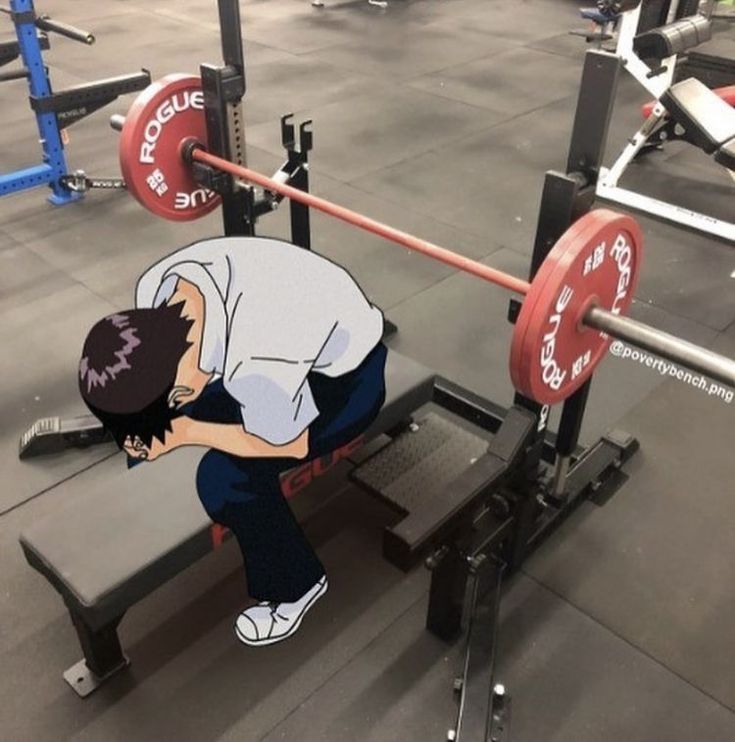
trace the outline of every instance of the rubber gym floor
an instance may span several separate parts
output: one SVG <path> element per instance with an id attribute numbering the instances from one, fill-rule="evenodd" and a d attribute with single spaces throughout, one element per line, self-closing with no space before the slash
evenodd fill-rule
<path id="1" fill-rule="evenodd" d="M 79 659 L 78 642 L 59 595 L 23 560 L 18 532 L 61 506 L 53 486 L 113 453 L 109 446 L 21 463 L 17 458 L 17 437 L 39 415 L 81 413 L 74 373 L 82 340 L 93 320 L 131 304 L 136 277 L 161 255 L 221 229 L 218 215 L 184 226 L 147 215 L 126 193 L 94 193 L 78 204 L 54 210 L 39 189 L 0 201 L 0 385 L 3 415 L 0 442 L 0 737 L 9 742 L 72 740 L 443 740 L 455 716 L 451 682 L 459 667 L 463 642 L 446 645 L 423 630 L 429 577 L 422 567 L 405 576 L 380 557 L 381 530 L 392 517 L 385 507 L 340 479 L 296 507 L 330 574 L 331 590 L 308 616 L 295 639 L 255 651 L 236 642 L 231 623 L 246 602 L 238 549 L 230 542 L 130 610 L 120 629 L 133 666 L 83 702 L 64 683 L 60 673 Z M 289 111 L 314 118 L 313 189 L 317 193 L 515 274 L 526 275 L 545 170 L 564 167 L 585 44 L 567 30 L 581 27 L 575 0 L 393 0 L 384 12 L 359 0 L 313 9 L 306 0 L 242 0 L 248 83 L 246 110 L 249 165 L 269 173 L 280 163 L 278 116 Z M 621 428 L 640 438 L 642 449 L 627 466 L 631 478 L 604 508 L 584 504 L 507 585 L 503 602 L 497 676 L 513 696 L 512 740 L 524 741 L 724 742 L 735 739 L 735 504 L 733 445 L 734 404 L 626 359 L 609 357 L 595 376 L 583 437 L 589 443 L 609 428 Z M 390 345 L 500 404 L 512 400 L 506 365 L 511 329 L 505 318 L 509 294 L 315 214 L 313 226 L 315 249 L 344 263 L 400 329 Z M 55 89 L 146 67 L 157 77 L 170 72 L 197 72 L 200 61 L 220 62 L 214 1 L 38 2 L 40 11 L 95 31 L 98 43 L 90 49 L 55 36 L 48 58 Z M 633 316 L 735 357 L 734 246 L 643 217 L 647 257 Z M 679 145 L 634 166 L 626 182 L 695 209 L 733 218 L 732 182 L 701 152 Z M 38 161 L 37 135 L 22 82 L 0 88 L 1 171 Z M 71 129 L 69 164 L 95 175 L 116 175 L 116 134 L 105 124 L 109 113 L 124 111 L 130 100 L 122 100 Z M 644 93 L 623 76 L 608 160 L 636 128 Z M 287 210 L 261 221 L 260 233 L 287 237 Z M 735 56 L 733 32 L 724 28 L 713 43 L 723 55 Z"/>

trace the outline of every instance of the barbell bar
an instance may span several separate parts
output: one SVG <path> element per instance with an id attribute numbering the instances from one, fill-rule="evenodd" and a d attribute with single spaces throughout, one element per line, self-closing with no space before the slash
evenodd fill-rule
<path id="1" fill-rule="evenodd" d="M 643 323 L 623 316 L 632 302 L 639 272 L 643 237 L 635 219 L 606 209 L 593 210 L 575 222 L 553 247 L 531 283 L 386 224 L 206 151 L 206 127 L 201 83 L 198 77 L 176 74 L 160 79 L 140 94 L 123 121 L 118 116 L 112 127 L 121 127 L 120 163 L 129 191 L 146 209 L 165 218 L 184 221 L 201 217 L 218 206 L 220 196 L 195 181 L 193 164 L 197 163 L 232 176 L 237 188 L 252 184 L 322 212 L 371 233 L 525 297 L 514 329 L 510 360 L 511 379 L 519 391 L 543 404 L 555 404 L 567 398 L 588 379 L 606 352 L 613 337 L 735 388 L 735 361 Z"/>
<path id="2" fill-rule="evenodd" d="M 182 158 L 202 163 L 310 207 L 364 230 L 501 287 L 525 296 L 530 292 L 533 284 L 445 248 L 385 224 L 359 213 L 319 197 L 207 152 L 198 140 L 183 140 L 182 145 Z M 735 361 L 655 328 L 596 306 L 590 306 L 581 319 L 583 325 L 599 330 L 610 336 L 667 359 L 729 385 L 735 387 Z"/>
<path id="3" fill-rule="evenodd" d="M 455 252 L 402 231 L 357 212 L 284 183 L 205 151 L 202 144 L 196 140 L 183 140 L 182 145 L 182 157 L 186 160 L 200 162 L 220 171 L 229 173 L 235 177 L 262 187 L 266 190 L 294 200 L 373 234 L 495 284 L 524 295 L 530 290 L 530 283 L 461 255 Z"/>

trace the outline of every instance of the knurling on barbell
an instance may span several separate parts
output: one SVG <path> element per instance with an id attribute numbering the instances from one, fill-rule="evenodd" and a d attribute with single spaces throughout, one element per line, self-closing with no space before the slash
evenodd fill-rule
<path id="1" fill-rule="evenodd" d="M 245 181 L 304 204 L 364 230 L 526 297 L 514 328 L 510 358 L 510 376 L 517 390 L 542 404 L 555 404 L 568 398 L 590 378 L 614 336 L 735 387 L 735 361 L 624 317 L 632 303 L 640 269 L 643 235 L 634 218 L 604 209 L 593 210 L 577 220 L 553 247 L 531 283 L 319 197 L 207 152 L 204 100 L 199 77 L 176 74 L 159 79 L 139 95 L 125 118 L 120 137 L 120 165 L 130 193 L 150 212 L 170 220 L 187 221 L 205 216 L 220 204 L 220 196 L 196 182 L 192 165 L 198 162 L 233 176 L 237 184 Z"/>

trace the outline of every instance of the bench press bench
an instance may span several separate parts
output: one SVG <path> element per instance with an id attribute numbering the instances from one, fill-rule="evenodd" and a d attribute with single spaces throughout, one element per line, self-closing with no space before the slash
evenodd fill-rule
<path id="1" fill-rule="evenodd" d="M 167 455 L 161 462 L 127 469 L 121 455 L 111 457 L 58 485 L 55 490 L 64 506 L 22 533 L 19 540 L 28 563 L 48 579 L 64 600 L 81 645 L 84 658 L 64 673 L 65 679 L 80 696 L 87 696 L 104 681 L 128 665 L 116 629 L 129 608 L 221 544 L 224 530 L 209 520 L 195 493 L 195 472 L 203 451 L 198 448 L 184 448 Z M 414 411 L 432 400 L 435 374 L 424 366 L 396 352 L 389 351 L 386 368 L 386 401 L 377 419 L 360 440 L 349 446 L 350 452 L 382 434 L 389 433 L 409 420 Z M 293 487 L 285 495 L 296 494 Z"/>

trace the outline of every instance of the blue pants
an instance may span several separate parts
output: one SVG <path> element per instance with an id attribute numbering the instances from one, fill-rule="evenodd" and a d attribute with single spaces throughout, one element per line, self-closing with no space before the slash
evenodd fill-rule
<path id="1" fill-rule="evenodd" d="M 280 487 L 280 474 L 302 463 L 291 458 L 242 458 L 211 449 L 201 460 L 197 474 L 197 489 L 204 508 L 212 520 L 229 528 L 237 539 L 243 555 L 249 592 L 258 601 L 294 602 L 321 578 L 325 571 L 293 515 Z M 306 461 L 317 458 L 345 445 L 364 432 L 380 411 L 385 397 L 384 372 L 387 349 L 380 343 L 357 369 L 336 379 L 316 373 L 310 374 L 308 380 L 320 415 L 309 427 L 309 453 Z M 182 413 L 196 420 L 224 423 L 242 423 L 239 405 L 224 389 L 221 381 L 210 383 L 196 400 L 182 408 Z"/>

